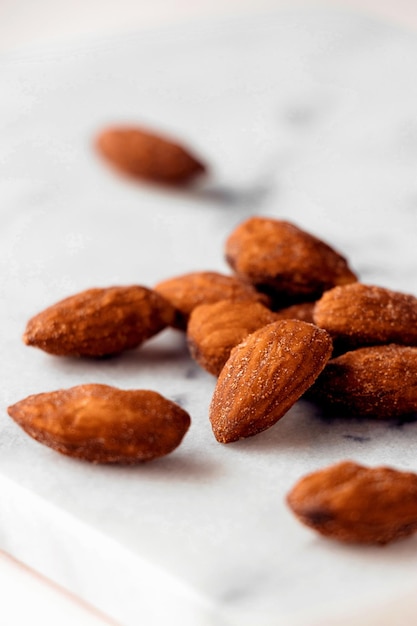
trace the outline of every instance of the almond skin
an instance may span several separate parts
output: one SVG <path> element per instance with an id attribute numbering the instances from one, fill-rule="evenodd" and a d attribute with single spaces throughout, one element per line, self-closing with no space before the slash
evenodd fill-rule
<path id="1" fill-rule="evenodd" d="M 300 521 L 325 536 L 339 541 L 364 544 L 386 544 L 395 540 L 409 536 L 417 531 L 417 475 L 409 472 L 403 472 L 386 467 L 368 468 L 349 461 L 345 461 L 310 474 L 301 479 L 293 488 L 287 496 L 288 505 Z"/>
<path id="2" fill-rule="evenodd" d="M 315 305 L 315 301 L 311 302 L 305 302 L 299 303 L 274 311 L 277 319 L 296 319 L 310 323 L 314 323 L 313 317 L 313 313 Z"/>
<path id="3" fill-rule="evenodd" d="M 340 343 L 351 347 L 389 343 L 395 343 L 409 345 L 417 345 L 417 297 L 381 287 L 356 283 L 335 288 L 328 291 L 316 303 L 313 314 L 315 323 L 329 332 Z"/>
<path id="4" fill-rule="evenodd" d="M 219 442 L 226 443 L 254 435 L 270 427 L 278 421 L 312 384 L 324 367 L 332 352 L 332 342 L 328 333 L 311 324 L 296 320 L 282 320 L 270 324 L 249 335 L 246 339 L 232 350 L 229 358 L 219 376 L 210 407 L 210 420 L 215 437 Z"/>
<path id="5" fill-rule="evenodd" d="M 270 299 L 264 294 L 257 292 L 253 286 L 242 281 L 239 278 L 211 271 L 198 271 L 170 278 L 159 283 L 153 288 L 161 295 L 176 309 L 175 327 L 185 330 L 192 310 L 199 305 L 217 302 L 221 300 L 246 301 L 254 301 L 263 303 L 267 306 Z"/>
<path id="6" fill-rule="evenodd" d="M 192 311 L 187 328 L 187 341 L 191 355 L 202 367 L 213 375 L 218 376 L 230 355 L 231 349 L 237 345 L 250 334 L 260 328 L 276 320 L 275 314 L 258 302 L 236 302 L 224 300 L 212 304 L 200 305 Z"/>
<path id="7" fill-rule="evenodd" d="M 353 415 L 357 417 L 365 416 L 386 419 L 417 413 L 417 347 L 411 347 L 389 344 L 390 345 L 364 347 L 346 353 L 330 360 L 314 385 L 309 391 L 309 396 L 325 407 L 343 414 Z"/>
<path id="8" fill-rule="evenodd" d="M 26 345 L 35 346 L 53 355 L 98 357 L 116 354 L 128 349 L 133 349 L 171 324 L 175 313 L 170 304 L 154 291 L 142 286 L 129 286 L 125 287 L 94 288 L 81 292 L 56 303 L 29 320 L 23 338 Z"/>
<path id="9" fill-rule="evenodd" d="M 96 147 L 98 151 L 109 163 L 122 172 L 127 174 L 150 182 L 173 185 L 185 185 L 192 181 L 196 176 L 203 174 L 206 170 L 206 166 L 186 148 L 176 142 L 144 129 L 136 127 L 114 127 L 103 130 L 96 139 Z"/>
<path id="10" fill-rule="evenodd" d="M 9 407 L 7 412 L 31 437 L 63 454 L 96 463 L 135 463 L 149 460 L 166 455 L 178 446 L 190 426 L 190 418 L 187 412 L 177 405 L 156 392 L 148 390 L 121 390 L 110 386 L 98 384 L 87 384 L 67 389 L 33 395 Z"/>
<path id="11" fill-rule="evenodd" d="M 324 242 L 288 222 L 264 217 L 251 217 L 236 228 L 228 237 L 225 247 L 226 260 L 239 277 L 252 283 L 258 289 L 268 293 L 279 301 L 304 300 L 314 299 L 324 291 L 338 285 L 342 285 L 354 282 L 358 279 L 348 266 L 346 259 Z M 274 305 L 274 309 L 279 307 Z"/>

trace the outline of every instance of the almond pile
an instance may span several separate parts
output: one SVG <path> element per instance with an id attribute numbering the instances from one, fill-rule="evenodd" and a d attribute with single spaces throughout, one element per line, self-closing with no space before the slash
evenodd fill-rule
<path id="1" fill-rule="evenodd" d="M 229 275 L 204 270 L 168 278 L 152 288 L 140 285 L 89 289 L 57 302 L 28 321 L 23 342 L 54 355 L 77 357 L 104 357 L 140 347 L 145 341 L 168 327 L 184 332 L 191 357 L 218 380 L 207 413 L 215 439 L 225 444 L 258 434 L 276 424 L 303 394 L 334 413 L 383 419 L 413 414 L 417 411 L 417 297 L 360 282 L 345 258 L 328 244 L 287 221 L 256 216 L 238 225 L 225 241 L 225 258 L 233 273 Z M 33 438 L 64 454 L 96 463 L 134 463 L 157 458 L 176 449 L 190 426 L 190 415 L 179 406 L 152 390 L 121 390 L 105 385 L 91 384 L 33 395 L 8 408 L 9 415 Z M 302 479 L 289 494 L 288 503 L 300 520 L 323 534 L 346 541 L 384 543 L 417 531 L 417 476 L 383 468 L 371 469 L 345 462 Z M 178 144 L 137 128 L 113 128 L 102 133 L 96 142 L 100 153 L 121 171 L 154 182 L 184 184 L 205 170 L 205 166 Z"/>

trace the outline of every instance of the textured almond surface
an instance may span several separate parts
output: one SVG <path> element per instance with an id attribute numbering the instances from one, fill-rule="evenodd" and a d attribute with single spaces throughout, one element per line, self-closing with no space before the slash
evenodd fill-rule
<path id="1" fill-rule="evenodd" d="M 276 320 L 275 314 L 258 302 L 236 302 L 224 300 L 213 304 L 201 305 L 195 308 L 191 314 L 187 328 L 187 340 L 191 355 L 202 367 L 214 375 L 218 375 L 229 357 L 231 349 L 237 345 L 252 332 Z"/>
<path id="2" fill-rule="evenodd" d="M 302 302 L 274 311 L 277 319 L 296 319 L 304 321 L 310 323 L 314 323 L 313 317 L 313 313 L 315 305 L 315 302 Z"/>
<path id="3" fill-rule="evenodd" d="M 301 522 L 328 537 L 342 541 L 358 543 L 383 544 L 408 536 L 417 531 L 417 474 L 404 472 L 385 467 L 368 468 L 349 461 L 345 461 L 305 476 L 299 481 L 288 494 L 287 501 L 290 507 Z"/>
<path id="4" fill-rule="evenodd" d="M 190 273 L 170 278 L 159 283 L 153 288 L 170 302 L 177 311 L 175 325 L 179 328 L 185 329 L 192 310 L 197 306 L 227 299 L 237 301 L 256 301 L 267 305 L 269 301 L 268 297 L 258 292 L 250 285 L 242 281 L 236 277 L 210 271 L 203 271 Z"/>
<path id="5" fill-rule="evenodd" d="M 381 287 L 357 283 L 328 290 L 315 305 L 314 314 L 314 320 L 317 325 L 324 328 L 334 337 L 348 345 L 378 344 L 391 342 L 409 345 L 417 345 L 417 297 Z"/>
<path id="6" fill-rule="evenodd" d="M 218 442 L 227 443 L 254 435 L 268 428 L 277 422 L 311 385 L 324 367 L 331 354 L 332 342 L 327 332 L 311 324 L 296 320 L 282 320 L 268 325 L 251 334 L 241 343 L 232 350 L 229 358 L 221 372 L 212 399 L 210 409 L 210 418 L 214 434 Z"/>
<path id="7" fill-rule="evenodd" d="M 336 285 L 342 285 L 356 281 L 356 275 L 349 269 L 346 259 L 324 242 L 288 222 L 264 217 L 251 217 L 236 228 L 227 239 L 225 249 L 227 261 L 237 274 L 275 297 L 311 299 L 326 290 Z"/>
<path id="8" fill-rule="evenodd" d="M 174 311 L 170 304 L 154 291 L 142 286 L 94 288 L 76 294 L 56 303 L 29 320 L 23 338 L 27 345 L 37 347 L 51 354 L 70 356 L 88 356 L 93 357 L 116 354 L 128 349 L 133 349 L 171 324 L 174 317 Z"/>
<path id="9" fill-rule="evenodd" d="M 205 165 L 191 153 L 188 149 L 169 139 L 143 129 L 134 127 L 114 127 L 102 131 L 97 138 L 96 145 L 100 154 L 119 170 L 135 177 L 141 178 L 152 182 L 177 185 L 186 184 L 206 170 Z"/>
<path id="10" fill-rule="evenodd" d="M 87 384 L 63 390 L 33 395 L 7 408 L 9 415 L 31 436 L 38 441 L 64 454 L 97 463 L 133 463 L 148 460 L 168 454 L 179 445 L 190 424 L 190 416 L 182 408 L 153 391 L 145 390 L 122 390 L 105 385 L 95 384 Z"/>
<path id="11" fill-rule="evenodd" d="M 309 393 L 317 401 L 335 412 L 347 413 L 358 417 L 367 416 L 378 418 L 388 418 L 417 413 L 417 348 L 391 344 L 382 346 L 373 346 L 356 349 L 330 360 L 322 373 Z"/>

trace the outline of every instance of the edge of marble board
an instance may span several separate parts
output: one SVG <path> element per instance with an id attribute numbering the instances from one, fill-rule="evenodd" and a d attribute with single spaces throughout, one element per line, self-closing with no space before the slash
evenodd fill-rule
<path id="1" fill-rule="evenodd" d="M 2 505 L 0 509 L 0 548 L 22 562 L 63 587 L 112 618 L 127 626 L 137 626 L 138 617 L 145 618 L 147 626 L 181 622 L 182 626 L 212 625 L 221 623 L 207 600 L 181 581 L 136 554 L 134 555 L 116 541 L 84 523 L 13 481 L 0 474 L 0 491 L 2 495 Z"/>
<path id="2" fill-rule="evenodd" d="M 103 619 L 109 619 L 109 626 L 138 626 L 138 620 L 146 626 L 160 626 L 164 624 L 187 626 L 239 626 L 222 614 L 222 610 L 187 584 L 139 555 L 129 552 L 124 546 L 8 478 L 0 474 L 0 492 L 3 496 L 0 511 L 0 549 L 37 572 L 101 613 Z M 410 583 L 387 599 L 382 599 L 373 594 L 368 601 L 343 614 L 331 602 L 324 615 L 316 609 L 312 613 L 305 607 L 295 614 L 272 617 L 267 626 L 357 626 L 365 623 L 369 626 L 391 626 L 394 614 L 397 626 L 408 624 L 417 608 L 415 600 L 415 585 Z"/>

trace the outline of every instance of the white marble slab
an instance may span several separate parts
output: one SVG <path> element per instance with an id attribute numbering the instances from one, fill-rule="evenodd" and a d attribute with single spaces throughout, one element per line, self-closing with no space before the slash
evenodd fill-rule
<path id="1" fill-rule="evenodd" d="M 201 269 L 228 271 L 223 255 L 223 242 L 235 225 L 253 213 L 285 218 L 325 239 L 347 255 L 362 280 L 416 294 L 417 150 L 417 40 L 409 33 L 345 12 L 299 9 L 130 35 L 20 51 L 3 58 L 0 67 L 1 197 L 0 268 L 1 326 L 0 547 L 59 582 L 126 626 L 172 624 L 187 626 L 256 626 L 333 624 L 341 616 L 370 610 L 416 586 L 417 538 L 382 548 L 346 547 L 323 540 L 298 524 L 284 503 L 285 494 L 303 473 L 345 458 L 417 471 L 417 423 L 327 420 L 302 400 L 274 427 L 257 437 L 224 447 L 214 440 L 208 421 L 208 406 L 215 381 L 189 359 L 181 333 L 168 330 L 141 349 L 101 362 L 55 358 L 24 346 L 20 338 L 28 318 L 56 300 L 91 286 L 138 283 L 150 286 L 168 276 Z M 32 393 L 84 383 L 101 382 L 127 388 L 150 387 L 181 403 L 191 414 L 192 426 L 180 448 L 167 458 L 135 468 L 92 466 L 61 456 L 30 439 L 7 417 L 6 406 Z M 97 158 L 91 146 L 95 132 L 108 122 L 141 122 L 180 137 L 208 160 L 213 170 L 204 187 L 192 192 L 169 192 L 129 182 L 111 173 Z"/>

